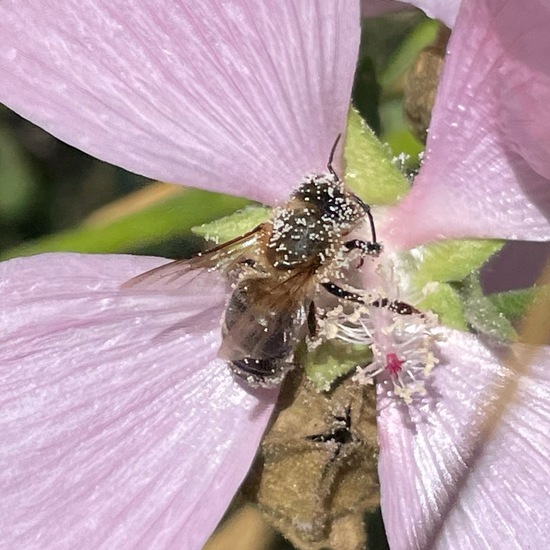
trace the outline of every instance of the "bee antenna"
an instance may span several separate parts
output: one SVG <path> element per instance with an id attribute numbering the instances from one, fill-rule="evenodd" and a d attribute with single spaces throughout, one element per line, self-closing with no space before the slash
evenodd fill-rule
<path id="1" fill-rule="evenodd" d="M 366 204 L 362 199 L 355 195 L 356 200 L 363 209 L 367 217 L 368 217 L 373 245 L 380 245 L 377 241 L 376 231 L 374 221 L 372 214 L 370 205 Z"/>
<path id="2" fill-rule="evenodd" d="M 335 171 L 332 164 L 333 163 L 335 151 L 339 142 L 341 138 L 342 134 L 338 134 L 330 152 L 328 161 L 327 166 L 328 171 L 339 180 L 339 176 L 338 175 Z"/>

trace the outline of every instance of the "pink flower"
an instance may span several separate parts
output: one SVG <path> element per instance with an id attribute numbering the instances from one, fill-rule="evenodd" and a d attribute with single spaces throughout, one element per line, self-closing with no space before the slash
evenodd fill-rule
<path id="1" fill-rule="evenodd" d="M 543 23 L 547 21 L 549 8 L 543 0 L 538 0 L 522 10 L 515 0 L 500 2 L 486 0 L 473 11 L 470 2 L 462 2 L 462 13 L 450 41 L 444 80 L 440 84 L 426 151 L 426 160 L 411 192 L 393 213 L 392 239 L 401 246 L 411 246 L 435 238 L 479 237 L 548 241 L 550 157 L 546 138 L 550 124 L 541 114 L 550 93 L 550 67 L 545 57 L 549 47 Z M 430 215 L 417 216 L 419 205 Z M 412 217 L 415 221 L 414 227 L 403 223 Z"/>
<path id="2" fill-rule="evenodd" d="M 200 548 L 219 520 L 248 469 L 276 397 L 276 392 L 251 392 L 236 383 L 216 355 L 220 342 L 219 322 L 227 295 L 222 279 L 213 273 L 187 294 L 119 293 L 121 282 L 160 263 L 163 259 L 59 254 L 0 263 L 1 326 L 0 373 L 0 527 L 9 548 Z M 56 135 L 101 158 L 155 178 L 238 194 L 271 204 L 285 199 L 307 171 L 323 171 L 334 136 L 344 129 L 359 38 L 359 2 L 264 2 L 251 8 L 244 0 L 221 3 L 212 0 L 194 4 L 158 0 L 137 6 L 120 0 L 38 0 L 30 4 L 6 0 L 0 3 L 0 99 Z M 380 384 L 380 472 L 383 512 L 391 548 L 492 548 L 543 546 L 548 520 L 545 488 L 550 478 L 549 443 L 544 427 L 550 419 L 549 350 L 514 346 L 519 367 L 472 335 L 442 328 L 441 363 L 434 371 L 426 400 L 408 407 Z M 380 231 L 389 248 L 404 248 L 442 237 L 490 237 L 548 240 L 548 160 L 541 137 L 550 135 L 545 109 L 532 113 L 524 107 L 548 95 L 548 10 L 540 0 L 529 9 L 513 1 L 464 1 L 450 45 L 451 52 L 433 118 L 426 162 L 412 190 Z"/>
<path id="3" fill-rule="evenodd" d="M 0 538 L 5 548 L 201 548 L 223 515 L 250 466 L 277 396 L 277 391 L 252 391 L 236 383 L 223 361 L 216 358 L 220 342 L 220 321 L 227 297 L 225 281 L 214 273 L 182 294 L 119 292 L 120 283 L 167 260 L 153 258 L 56 254 L 0 263 L 1 328 L 0 369 Z M 252 6 L 246 1 L 186 3 L 162 0 L 136 4 L 121 0 L 58 1 L 0 2 L 0 100 L 61 138 L 101 158 L 151 177 L 246 196 L 269 204 L 287 197 L 307 171 L 324 171 L 334 137 L 344 130 L 359 41 L 360 6 L 345 1 L 289 3 L 275 0 Z"/>
<path id="4" fill-rule="evenodd" d="M 473 336 L 449 330 L 439 346 L 444 363 L 433 371 L 431 399 L 405 410 L 381 385 L 379 395 L 380 478 L 383 515 L 391 549 L 543 548 L 550 519 L 548 494 L 545 489 L 550 479 L 550 349 L 515 345 L 510 349 L 487 345 Z M 550 158 L 548 147 L 550 120 L 544 108 L 550 93 L 550 42 L 547 30 L 550 25 L 550 8 L 542 0 L 526 4 L 512 0 L 463 1 L 448 48 L 449 52 L 432 119 L 424 164 L 408 196 L 392 211 L 392 220 L 381 232 L 398 247 L 411 246 L 435 237 L 489 237 L 548 241 L 550 236 Z"/>

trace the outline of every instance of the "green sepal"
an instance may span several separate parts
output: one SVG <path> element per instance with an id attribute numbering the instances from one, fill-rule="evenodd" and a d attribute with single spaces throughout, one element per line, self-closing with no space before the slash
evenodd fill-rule
<path id="1" fill-rule="evenodd" d="M 468 325 L 464 313 L 461 298 L 457 290 L 447 283 L 433 283 L 423 298 L 419 301 L 417 305 L 419 309 L 425 311 L 429 310 L 437 314 L 441 323 L 449 327 L 462 331 L 467 331 Z"/>
<path id="2" fill-rule="evenodd" d="M 307 352 L 304 345 L 297 352 L 300 363 L 304 368 L 308 378 L 312 381 L 319 391 L 328 391 L 335 380 L 347 374 L 360 365 L 368 364 L 372 359 L 372 352 L 368 346 L 352 344 L 337 340 L 330 340 L 322 342 L 316 349 Z"/>
<path id="3" fill-rule="evenodd" d="M 472 317 L 472 311 L 469 319 L 465 310 L 464 297 L 456 286 L 473 272 L 477 270 L 496 252 L 503 246 L 502 241 L 492 240 L 475 240 L 447 240 L 434 243 L 417 248 L 413 253 L 407 269 L 414 285 L 423 298 L 417 304 L 421 310 L 431 310 L 438 315 L 442 324 L 465 332 L 472 325 L 472 321 L 479 322 Z"/>
<path id="4" fill-rule="evenodd" d="M 550 286 L 537 287 L 492 294 L 487 297 L 497 310 L 507 318 L 510 322 L 515 323 L 520 321 L 528 312 L 530 308 L 535 306 L 542 301 L 549 303 L 550 299 Z"/>
<path id="5" fill-rule="evenodd" d="M 422 288 L 425 284 L 433 281 L 442 282 L 450 282 L 461 281 L 478 269 L 495 253 L 501 249 L 504 243 L 498 240 L 470 239 L 472 240 L 446 240 L 423 246 L 416 249 L 417 263 L 413 279 L 418 287 Z"/>
<path id="6" fill-rule="evenodd" d="M 258 225 L 267 221 L 269 217 L 270 208 L 262 206 L 247 206 L 247 207 L 223 218 L 195 227 L 191 230 L 196 234 L 215 244 L 226 242 L 250 231 Z"/>
<path id="7" fill-rule="evenodd" d="M 380 142 L 373 132 L 364 122 L 358 113 L 352 109 L 348 114 L 347 135 L 345 149 L 346 169 L 345 180 L 350 189 L 369 205 L 392 205 L 408 192 L 410 186 L 408 180 L 394 164 L 391 153 L 388 147 Z"/>
<path id="8" fill-rule="evenodd" d="M 384 134 L 383 138 L 389 149 L 397 155 L 402 155 L 402 170 L 407 173 L 416 173 L 419 167 L 421 155 L 424 150 L 424 144 L 420 142 L 408 128 L 398 127 L 395 122 L 396 129 L 389 128 Z M 387 112 L 392 108 L 392 104 L 388 103 L 386 107 Z M 384 117 L 389 118 L 393 115 L 388 112 Z M 394 109 L 402 109 L 401 104 Z"/>
<path id="9" fill-rule="evenodd" d="M 470 327 L 476 332 L 504 341 L 513 341 L 517 340 L 517 334 L 509 320 L 506 317 L 496 306 L 491 299 L 484 294 L 480 284 L 478 274 L 473 274 L 457 285 L 461 296 L 466 319 Z"/>

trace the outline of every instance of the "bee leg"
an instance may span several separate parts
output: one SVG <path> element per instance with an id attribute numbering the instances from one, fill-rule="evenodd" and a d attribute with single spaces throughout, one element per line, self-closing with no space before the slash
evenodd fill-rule
<path id="1" fill-rule="evenodd" d="M 353 250 L 360 250 L 363 255 L 368 256 L 378 256 L 381 252 L 383 247 L 381 243 L 365 241 L 357 239 L 353 239 L 345 243 L 346 248 L 350 251 Z"/>
<path id="2" fill-rule="evenodd" d="M 372 243 L 366 243 L 378 248 L 378 254 L 382 249 L 382 245 L 377 241 L 375 224 L 374 221 L 371 210 L 371 207 L 358 197 L 358 196 L 354 196 L 360 205 L 363 209 L 367 217 L 369 222 L 372 240 Z"/>
<path id="3" fill-rule="evenodd" d="M 318 332 L 317 321 L 317 315 L 316 308 L 314 302 L 311 302 L 309 306 L 307 318 L 307 324 L 309 335 L 310 337 L 315 338 Z"/>
<path id="4" fill-rule="evenodd" d="M 348 241 L 343 245 L 349 250 L 347 251 L 359 250 L 361 254 L 361 259 L 358 268 L 362 266 L 364 262 L 364 257 L 369 256 L 378 257 L 382 251 L 382 245 L 376 241 L 372 242 L 356 239 Z"/>
<path id="5" fill-rule="evenodd" d="M 351 292 L 344 289 L 334 283 L 329 282 L 325 283 L 320 283 L 329 293 L 338 298 L 347 300 L 363 304 L 365 303 L 364 299 L 357 293 Z"/>
<path id="6" fill-rule="evenodd" d="M 390 300 L 387 298 L 381 298 L 369 303 L 368 305 L 376 307 L 385 308 L 397 314 L 404 315 L 421 314 L 421 311 L 408 303 L 398 300 Z M 362 296 L 357 293 L 351 292 L 344 289 L 333 283 L 322 283 L 322 286 L 331 294 L 341 299 L 352 301 L 357 303 L 366 304 Z"/>
<path id="7" fill-rule="evenodd" d="M 374 301 L 370 305 L 377 307 L 386 308 L 391 311 L 399 314 L 404 315 L 421 314 L 421 311 L 411 305 L 406 303 L 399 300 L 395 300 L 391 301 L 386 298 L 382 298 Z"/>

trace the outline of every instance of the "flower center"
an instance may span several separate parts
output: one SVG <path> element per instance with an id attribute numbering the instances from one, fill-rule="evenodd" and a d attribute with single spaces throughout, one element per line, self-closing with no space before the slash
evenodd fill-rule
<path id="1" fill-rule="evenodd" d="M 399 278 L 391 265 L 386 271 L 377 268 L 380 287 L 373 292 L 353 289 L 353 293 L 361 298 L 355 302 L 345 301 L 335 308 L 325 311 L 320 326 L 319 339 L 324 340 L 338 339 L 346 342 L 370 347 L 372 354 L 372 361 L 358 365 L 354 380 L 364 384 L 372 384 L 377 379 L 385 379 L 390 381 L 394 393 L 408 403 L 412 402 L 413 395 L 425 394 L 425 381 L 438 361 L 435 355 L 436 342 L 440 339 L 437 316 L 431 312 L 421 312 L 405 301 L 401 301 Z"/>
<path id="2" fill-rule="evenodd" d="M 405 362 L 404 360 L 400 360 L 395 353 L 386 353 L 386 369 L 391 375 L 395 377 L 401 370 L 402 366 Z"/>

